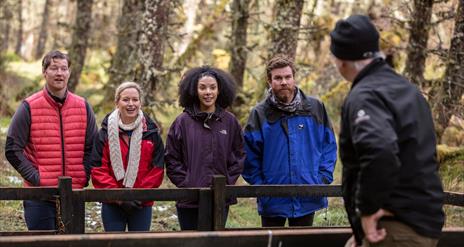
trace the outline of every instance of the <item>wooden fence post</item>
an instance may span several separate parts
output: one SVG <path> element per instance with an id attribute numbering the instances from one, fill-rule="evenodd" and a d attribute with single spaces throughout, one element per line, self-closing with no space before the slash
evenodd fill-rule
<path id="1" fill-rule="evenodd" d="M 213 206 L 213 202 L 212 193 L 210 189 L 206 189 L 202 188 L 199 191 L 199 202 L 198 223 L 198 230 L 201 231 L 212 231 L 213 229 L 213 212 L 212 208 Z"/>
<path id="2" fill-rule="evenodd" d="M 213 196 L 214 200 L 213 205 L 214 205 L 213 210 L 213 218 L 214 226 L 213 230 L 215 231 L 220 230 L 224 230 L 225 228 L 225 193 L 226 179 L 224 176 L 220 175 L 214 175 L 213 178 Z"/>
<path id="3" fill-rule="evenodd" d="M 82 197 L 82 194 L 78 194 L 74 192 L 73 193 L 73 206 L 74 208 L 72 214 L 72 228 L 71 233 L 80 234 L 84 234 L 85 232 L 85 203 Z"/>
<path id="4" fill-rule="evenodd" d="M 58 214 L 57 216 L 58 220 L 58 227 L 59 233 L 63 233 L 67 234 L 72 233 L 72 214 L 73 210 L 72 189 L 72 178 L 65 176 L 61 176 L 57 179 L 59 179 L 59 183 L 58 187 L 60 206 Z"/>

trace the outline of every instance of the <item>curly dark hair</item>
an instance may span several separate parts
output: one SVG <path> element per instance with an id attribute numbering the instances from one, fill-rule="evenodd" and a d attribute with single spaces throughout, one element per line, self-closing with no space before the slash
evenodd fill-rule
<path id="1" fill-rule="evenodd" d="M 236 84 L 234 78 L 228 73 L 220 69 L 208 66 L 201 66 L 189 70 L 183 75 L 179 84 L 179 104 L 183 107 L 191 107 L 194 105 L 199 105 L 199 101 L 198 94 L 197 90 L 198 82 L 202 77 L 208 76 L 213 78 L 217 81 L 218 85 L 218 94 L 216 104 L 223 108 L 226 108 L 231 105 L 235 98 L 236 94 Z"/>
<path id="2" fill-rule="evenodd" d="M 269 60 L 266 66 L 266 70 L 267 78 L 268 81 L 271 81 L 271 74 L 272 70 L 289 66 L 293 72 L 293 76 L 295 76 L 296 71 L 295 66 L 292 60 L 287 56 L 283 54 L 277 54 Z"/>

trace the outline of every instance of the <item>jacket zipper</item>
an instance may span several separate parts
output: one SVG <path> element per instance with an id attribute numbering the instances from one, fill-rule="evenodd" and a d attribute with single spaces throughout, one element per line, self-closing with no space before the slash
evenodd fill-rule
<path id="1" fill-rule="evenodd" d="M 62 160 L 62 174 L 64 177 L 66 173 L 65 170 L 65 153 L 64 138 L 63 123 L 62 119 L 61 108 L 59 108 L 60 127 L 61 138 L 61 142 Z"/>

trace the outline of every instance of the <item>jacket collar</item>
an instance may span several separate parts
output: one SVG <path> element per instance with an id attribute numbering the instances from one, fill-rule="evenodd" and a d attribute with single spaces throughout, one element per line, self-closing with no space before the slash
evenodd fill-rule
<path id="1" fill-rule="evenodd" d="M 201 111 L 197 105 L 195 105 L 188 107 L 184 108 L 184 112 L 188 113 L 190 116 L 196 120 L 203 121 L 208 118 L 211 119 L 219 120 L 223 117 L 223 113 L 224 111 L 220 106 L 216 105 L 216 109 L 215 112 L 212 113 L 202 112 Z"/>
<path id="2" fill-rule="evenodd" d="M 384 59 L 379 57 L 380 58 L 375 58 L 375 59 L 361 70 L 358 74 L 353 81 L 351 89 L 353 89 L 358 83 L 360 81 L 365 77 L 373 72 L 386 65 L 386 63 Z"/>
<path id="3" fill-rule="evenodd" d="M 63 99 L 61 99 L 55 96 L 50 93 L 46 86 L 44 86 L 43 90 L 43 94 L 46 100 L 52 105 L 56 107 L 60 107 L 65 104 L 68 97 L 68 92 L 66 89 L 65 96 Z"/>
<path id="4" fill-rule="evenodd" d="M 301 95 L 301 102 L 298 106 L 296 110 L 293 112 L 287 112 L 279 109 L 273 106 L 270 103 L 266 98 L 265 103 L 268 106 L 265 112 L 267 120 L 271 123 L 275 122 L 284 117 L 289 116 L 306 115 L 310 115 L 312 107 L 307 97 L 301 89 L 297 88 L 299 91 Z"/>

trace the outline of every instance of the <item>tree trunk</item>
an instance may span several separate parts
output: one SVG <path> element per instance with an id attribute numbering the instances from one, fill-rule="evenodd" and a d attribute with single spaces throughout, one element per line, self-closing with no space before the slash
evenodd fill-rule
<path id="1" fill-rule="evenodd" d="M 427 46 L 431 24 L 431 19 L 433 3 L 433 0 L 414 0 L 414 7 L 409 24 L 410 32 L 409 41 L 407 49 L 407 59 L 404 74 L 409 80 L 419 86 L 423 86 L 424 82 L 424 76 L 423 76 L 427 54 Z"/>
<path id="2" fill-rule="evenodd" d="M 229 67 L 230 71 L 232 75 L 235 79 L 238 87 L 240 90 L 243 86 L 243 78 L 245 70 L 247 58 L 247 32 L 249 12 L 249 1 L 245 0 L 233 0 L 232 7 L 232 19 L 231 48 L 230 46 L 231 54 L 231 59 Z"/>
<path id="3" fill-rule="evenodd" d="M 35 59 L 40 59 L 44 53 L 45 48 L 48 34 L 49 24 L 49 17 L 50 9 L 52 5 L 52 1 L 50 0 L 46 0 L 42 17 L 42 21 L 37 46 L 36 48 Z"/>
<path id="4" fill-rule="evenodd" d="M 22 15 L 23 6 L 22 5 L 23 1 L 21 0 L 19 0 L 17 4 L 17 8 L 18 22 L 18 28 L 16 44 L 15 49 L 15 54 L 19 56 L 21 56 L 22 41 L 23 35 L 23 25 L 24 21 Z"/>
<path id="5" fill-rule="evenodd" d="M 170 4 L 170 0 L 147 0 L 145 3 L 145 10 L 143 15 L 141 36 L 139 42 L 139 62 L 141 70 L 136 74 L 137 82 L 139 82 L 144 90 L 144 106 L 151 107 L 154 103 L 154 93 L 156 89 L 159 78 L 163 70 L 162 66 L 163 62 L 165 42 L 167 38 Z"/>
<path id="6" fill-rule="evenodd" d="M 220 0 L 212 11 L 212 14 L 209 15 L 202 28 L 186 47 L 183 53 L 180 54 L 171 61 L 168 67 L 171 68 L 176 67 L 181 69 L 186 66 L 189 61 L 193 58 L 197 51 L 203 41 L 211 38 L 215 33 L 214 31 L 217 26 L 223 19 L 224 10 L 226 6 L 229 1 L 227 0 Z"/>
<path id="7" fill-rule="evenodd" d="M 0 36 L 1 36 L 0 53 L 1 53 L 8 50 L 9 46 L 10 33 L 11 29 L 11 22 L 12 14 L 10 9 L 10 5 L 6 1 L 2 0 L 0 3 L 1 14 L 0 23 Z"/>
<path id="8" fill-rule="evenodd" d="M 183 7 L 185 11 L 184 15 L 186 16 L 186 21 L 185 21 L 181 32 L 184 34 L 181 38 L 180 44 L 179 45 L 175 52 L 175 56 L 177 57 L 184 53 L 190 43 L 192 39 L 197 16 L 197 9 L 199 2 L 199 0 L 187 0 L 183 2 Z"/>
<path id="9" fill-rule="evenodd" d="M 118 36 L 117 47 L 110 66 L 109 73 L 109 81 L 106 83 L 105 88 L 106 100 L 112 102 L 114 99 L 114 91 L 117 85 L 125 81 L 133 81 L 135 78 L 135 74 L 136 66 L 138 62 L 137 57 L 137 43 L 141 27 L 141 20 L 144 8 L 144 2 L 139 0 L 124 0 L 121 16 L 119 17 L 118 24 Z"/>
<path id="10" fill-rule="evenodd" d="M 71 62 L 72 62 L 70 78 L 68 84 L 68 89 L 73 92 L 74 92 L 78 84 L 84 64 L 86 56 L 86 52 L 88 44 L 90 33 L 93 0 L 77 0 L 77 10 L 75 24 L 71 46 L 69 50 L 69 54 Z"/>
<path id="11" fill-rule="evenodd" d="M 461 119 L 464 109 L 461 101 L 464 90 L 464 67 L 463 69 L 464 61 L 464 6 L 463 1 L 459 1 L 455 17 L 455 26 L 448 54 L 448 59 L 443 82 L 442 83 L 442 96 L 443 98 L 441 106 L 438 107 L 438 123 L 441 131 L 439 133 L 440 137 L 444 130 L 448 125 L 450 119 L 453 114 L 460 115 Z"/>
<path id="12" fill-rule="evenodd" d="M 271 38 L 271 45 L 269 51 L 268 58 L 271 58 L 277 54 L 283 54 L 287 55 L 290 59 L 294 60 L 296 53 L 301 16 L 304 3 L 304 0 L 277 0 L 274 9 L 275 16 L 274 17 L 274 21 L 272 25 L 270 34 Z"/>

